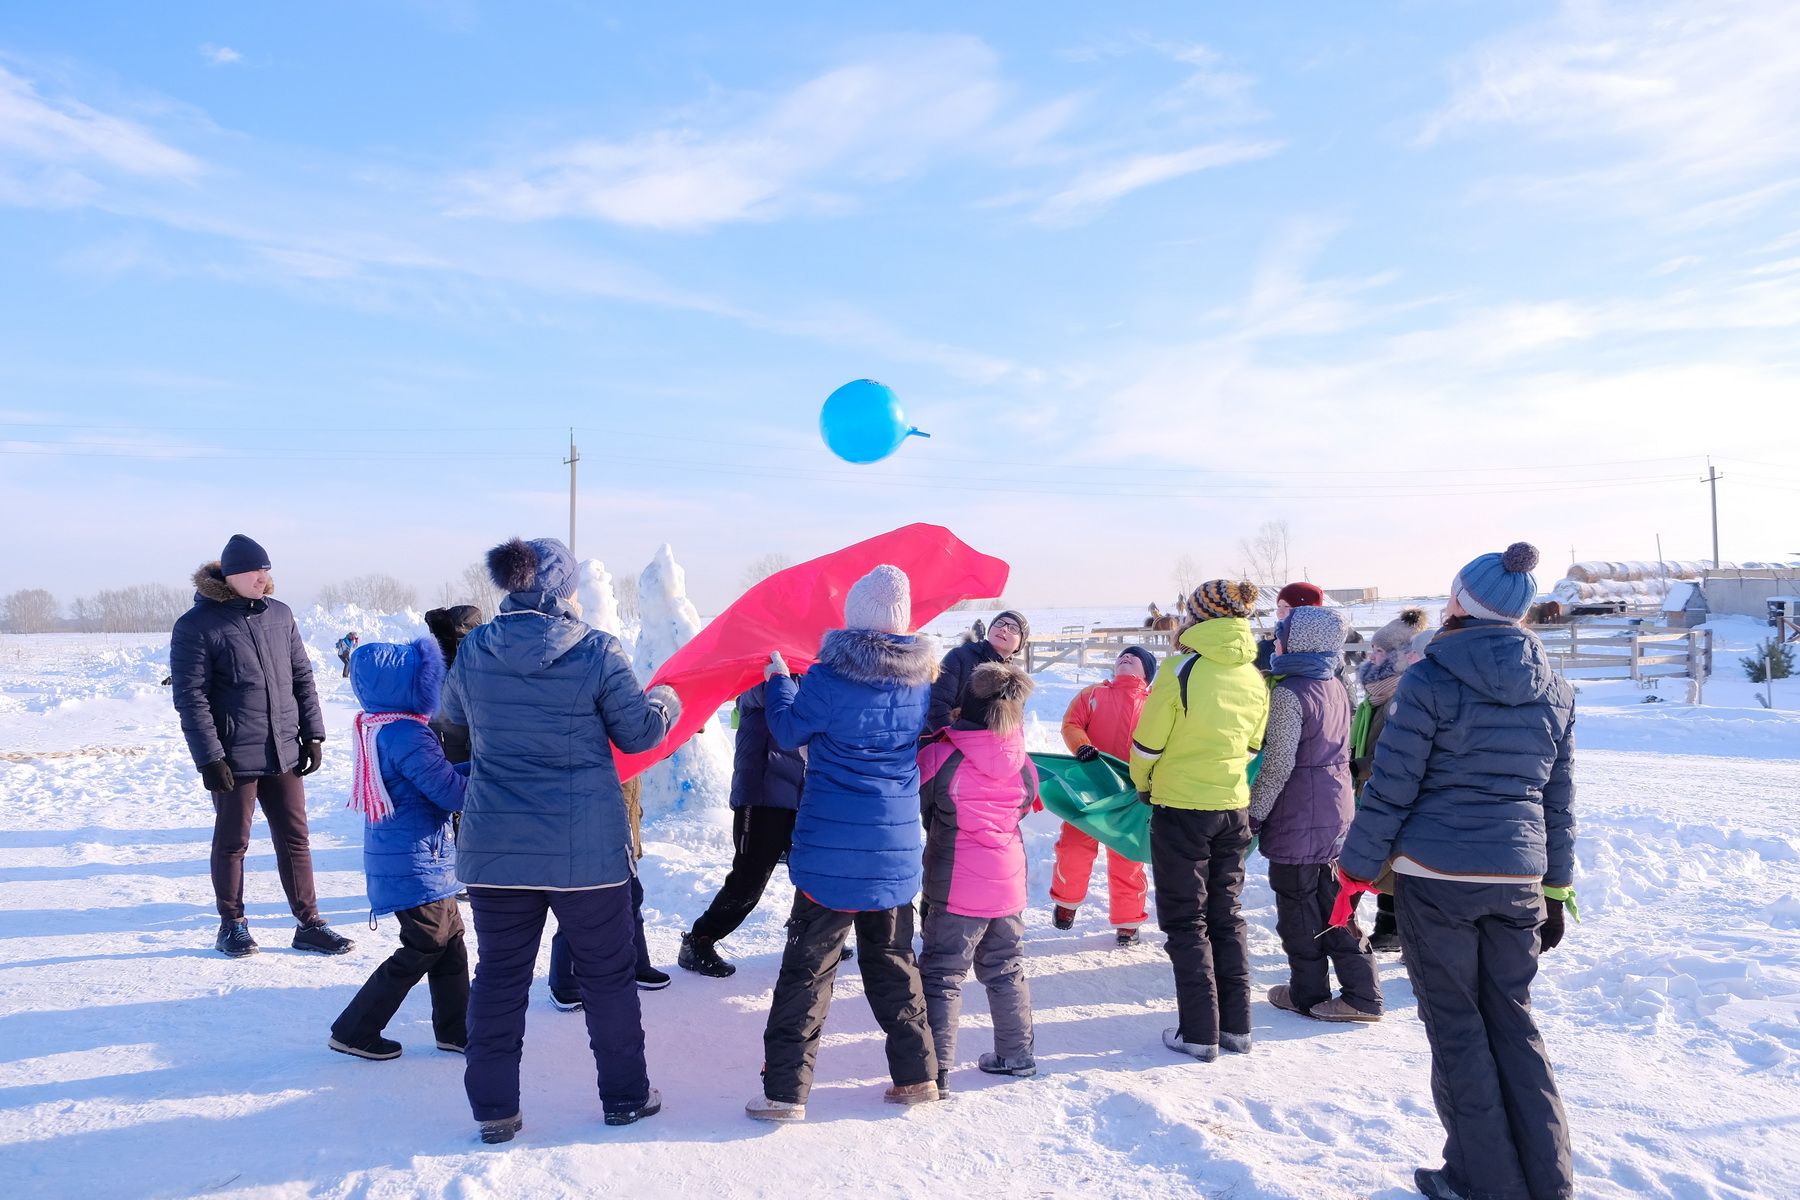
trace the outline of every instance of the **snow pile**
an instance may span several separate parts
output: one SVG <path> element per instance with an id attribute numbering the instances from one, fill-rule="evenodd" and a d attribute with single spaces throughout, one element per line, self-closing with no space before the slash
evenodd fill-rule
<path id="1" fill-rule="evenodd" d="M 579 564 L 576 598 L 582 610 L 584 621 L 591 627 L 613 635 L 623 642 L 625 638 L 612 576 L 606 569 L 602 561 L 595 559 L 584 559 Z"/>
<path id="2" fill-rule="evenodd" d="M 728 803 L 732 765 L 732 743 L 722 721 L 711 720 L 669 758 L 644 772 L 642 800 L 646 820 L 679 810 L 703 807 L 721 807 Z M 640 628 L 634 651 L 634 664 L 640 680 L 647 683 L 658 669 L 699 631 L 703 623 L 686 592 L 685 573 L 674 558 L 671 546 L 664 544 L 639 579 Z"/>

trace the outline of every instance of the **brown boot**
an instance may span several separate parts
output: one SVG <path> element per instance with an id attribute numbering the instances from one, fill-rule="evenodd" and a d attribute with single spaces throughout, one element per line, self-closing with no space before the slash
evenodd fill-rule
<path id="1" fill-rule="evenodd" d="M 935 1081 L 927 1081 L 906 1085 L 894 1085 L 886 1089 L 883 1096 L 884 1101 L 892 1104 L 909 1105 L 939 1100 L 940 1096 Z"/>
<path id="2" fill-rule="evenodd" d="M 1335 997 L 1313 1006 L 1307 1015 L 1322 1021 L 1344 1023 L 1372 1023 L 1381 1020 L 1381 1013 L 1370 1013 L 1357 1009 L 1341 998 Z"/>

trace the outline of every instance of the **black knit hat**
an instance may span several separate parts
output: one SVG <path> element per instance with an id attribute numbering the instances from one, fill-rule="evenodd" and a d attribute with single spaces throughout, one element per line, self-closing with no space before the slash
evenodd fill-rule
<path id="1" fill-rule="evenodd" d="M 1157 669 L 1157 664 L 1154 654 L 1143 646 L 1129 646 L 1122 651 L 1119 657 L 1130 655 L 1138 659 L 1142 665 L 1144 674 L 1145 682 L 1149 684 L 1154 682 Z"/>
<path id="2" fill-rule="evenodd" d="M 227 577 L 237 574 L 272 569 L 268 553 L 255 541 L 243 534 L 233 534 L 220 555 L 221 573 Z"/>

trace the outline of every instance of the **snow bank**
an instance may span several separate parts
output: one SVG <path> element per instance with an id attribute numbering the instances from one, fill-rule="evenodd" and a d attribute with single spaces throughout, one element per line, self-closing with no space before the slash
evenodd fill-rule
<path id="1" fill-rule="evenodd" d="M 679 810 L 704 807 L 722 807 L 728 804 L 732 763 L 732 743 L 724 722 L 714 718 L 667 760 L 643 773 L 643 807 L 646 821 Z M 646 681 L 702 628 L 702 621 L 686 593 L 685 573 L 674 558 L 671 546 L 664 544 L 639 579 L 640 626 L 633 661 L 640 680 Z"/>

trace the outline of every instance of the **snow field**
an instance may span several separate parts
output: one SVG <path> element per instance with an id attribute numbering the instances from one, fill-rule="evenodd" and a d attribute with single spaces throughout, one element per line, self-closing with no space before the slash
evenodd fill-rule
<path id="1" fill-rule="evenodd" d="M 1245 896 L 1255 984 L 1255 1053 L 1202 1066 L 1164 1051 L 1159 1032 L 1173 1021 L 1172 983 L 1159 933 L 1127 951 L 1111 947 L 1101 870 L 1074 931 L 1052 929 L 1047 894 L 1056 822 L 1039 814 L 1026 823 L 1031 876 L 1028 947 L 1041 1076 L 1026 1081 L 983 1077 L 971 1064 L 990 1045 L 985 996 L 969 981 L 951 1100 L 906 1111 L 880 1103 L 886 1060 L 854 970 L 840 976 L 805 1125 L 772 1128 L 746 1120 L 791 891 L 779 871 L 761 908 L 723 947 L 740 972 L 723 982 L 677 972 L 672 988 L 642 997 L 652 1078 L 666 1096 L 663 1114 L 625 1130 L 600 1125 L 582 1017 L 554 1012 L 538 984 L 525 1049 L 525 1133 L 510 1148 L 479 1147 L 461 1090 L 461 1059 L 433 1050 L 425 991 L 417 990 L 388 1029 L 408 1050 L 394 1063 L 363 1063 L 325 1050 L 328 1023 L 395 943 L 392 923 L 367 931 L 358 816 L 346 810 L 350 699 L 329 644 L 355 624 L 343 614 L 301 614 L 333 737 L 308 790 L 321 907 L 358 948 L 337 960 L 297 954 L 261 821 L 247 862 L 249 918 L 265 952 L 240 963 L 218 957 L 207 863 L 212 822 L 163 688 L 166 637 L 0 637 L 0 1196 L 118 1197 L 814 1196 L 1408 1197 L 1412 1167 L 1440 1161 L 1423 1034 L 1398 957 L 1380 960 L 1389 1017 L 1374 1027 L 1325 1026 L 1269 1008 L 1262 996 L 1286 975 L 1262 860 L 1253 857 Z M 1582 1196 L 1741 1200 L 1800 1193 L 1800 726 L 1788 709 L 1611 704 L 1584 686 L 1577 764 L 1581 922 L 1545 960 L 1534 1002 L 1569 1105 Z M 652 955 L 671 970 L 680 933 L 710 899 L 729 865 L 729 813 L 702 802 L 648 823 L 643 871 Z M 1037 677 L 1029 734 L 1035 746 L 1055 747 L 1062 707 L 1101 672 L 1058 668 Z M 424 633 L 411 618 L 356 617 L 366 637 L 397 640 Z"/>

